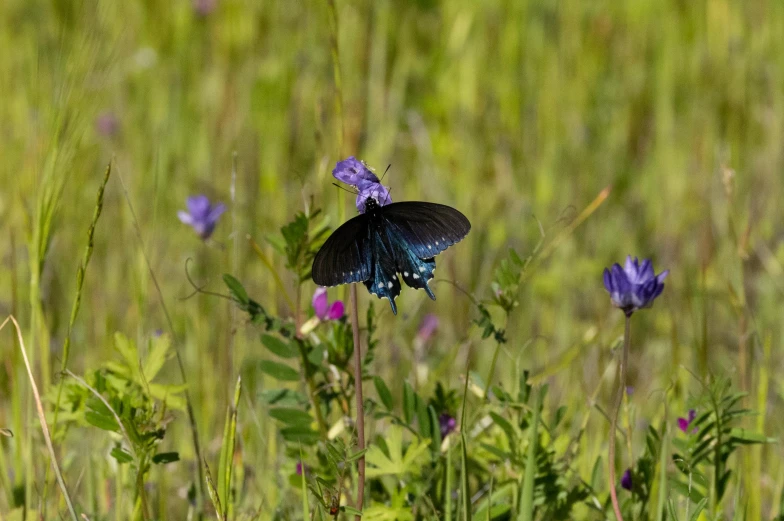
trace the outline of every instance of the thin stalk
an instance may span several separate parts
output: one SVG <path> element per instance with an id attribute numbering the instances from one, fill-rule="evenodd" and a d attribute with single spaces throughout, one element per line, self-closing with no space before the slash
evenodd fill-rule
<path id="1" fill-rule="evenodd" d="M 490 369 L 487 376 L 486 381 L 484 392 L 484 397 L 486 401 L 488 398 L 489 392 L 491 385 L 492 380 L 494 375 L 498 356 L 502 343 L 497 341 L 493 355 L 491 363 Z M 508 314 L 505 321 L 508 322 Z M 507 327 L 505 322 L 504 329 Z"/>
<path id="2" fill-rule="evenodd" d="M 50 457 L 51 464 L 71 517 L 73 521 L 78 521 L 78 517 L 75 510 L 59 467 L 52 442 L 38 388 L 35 381 L 30 363 L 27 356 L 19 324 L 13 315 L 9 315 L 6 319 L 0 326 L 1 331 L 9 321 L 12 321 L 15 327 L 18 341 L 30 382 L 31 388 L 36 404 L 37 412 L 43 435 Z M 30 468 L 27 472 L 31 472 Z"/>
<path id="3" fill-rule="evenodd" d="M 354 350 L 354 368 L 356 407 L 356 420 L 358 444 L 358 450 L 362 452 L 365 448 L 364 415 L 362 380 L 361 353 L 360 334 L 359 329 L 357 288 L 356 284 L 351 284 L 350 292 L 351 308 L 351 317 L 353 334 Z M 356 508 L 361 511 L 363 507 L 364 492 L 365 484 L 365 456 L 363 455 L 357 460 L 358 478 L 357 499 Z M 361 521 L 361 515 L 355 515 L 355 521 Z"/>
<path id="4" fill-rule="evenodd" d="M 615 515 L 617 521 L 623 521 L 623 519 L 617 497 L 617 493 L 615 485 L 616 481 L 615 461 L 616 443 L 616 432 L 619 410 L 623 399 L 623 395 L 626 384 L 626 378 L 628 358 L 628 353 L 630 345 L 630 315 L 626 315 L 625 325 L 624 342 L 620 368 L 620 380 L 612 412 L 610 433 L 608 462 L 609 466 L 609 484 L 612 503 Z"/>
<path id="5" fill-rule="evenodd" d="M 187 379 L 183 361 L 179 351 L 178 338 L 161 289 L 149 258 L 146 253 L 139 223 L 127 189 L 118 170 L 117 177 L 121 184 L 124 195 L 130 211 L 140 249 L 154 285 L 173 340 L 172 344 L 182 382 L 186 385 L 184 392 L 187 413 L 192 436 L 192 441 L 197 461 L 199 492 L 199 505 L 204 495 L 204 479 L 202 467 L 203 460 L 201 453 L 196 421 L 189 390 L 187 386 Z"/>

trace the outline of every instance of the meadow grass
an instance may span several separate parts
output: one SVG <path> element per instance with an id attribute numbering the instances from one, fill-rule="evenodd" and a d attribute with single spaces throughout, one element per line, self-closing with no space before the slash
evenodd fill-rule
<path id="1" fill-rule="evenodd" d="M 403 289 L 396 318 L 378 301 L 374 370 L 387 384 L 399 408 L 405 381 L 423 397 L 433 394 L 436 382 L 461 391 L 466 364 L 478 375 L 467 415 L 477 412 L 492 381 L 515 390 L 525 369 L 533 385 L 548 385 L 542 422 L 564 405 L 566 430 L 551 442 L 574 453 L 570 466 L 581 481 L 601 484 L 596 496 L 605 501 L 609 419 L 624 316 L 612 307 L 601 282 L 601 270 L 629 254 L 655 258 L 655 266 L 672 270 L 655 308 L 636 315 L 627 377 L 635 392 L 625 399 L 620 418 L 618 474 L 641 455 L 648 424 L 659 430 L 661 454 L 681 433 L 671 425 L 688 412 L 708 376 L 727 376 L 759 416 L 743 419 L 742 426 L 775 438 L 782 432 L 782 306 L 784 302 L 784 175 L 784 5 L 778 2 L 561 0 L 264 2 L 220 0 L 202 15 L 191 2 L 94 2 L 6 0 L 0 3 L 0 183 L 1 259 L 0 312 L 17 318 L 44 403 L 58 462 L 77 510 L 97 519 L 212 517 L 192 437 L 196 431 L 226 512 L 237 518 L 271 519 L 281 503 L 308 509 L 304 480 L 288 483 L 295 464 L 260 396 L 278 383 L 257 368 L 269 355 L 259 343 L 259 328 L 223 298 L 194 293 L 185 271 L 203 289 L 225 294 L 220 274 L 231 273 L 271 315 L 299 319 L 315 286 L 298 284 L 269 240 L 300 210 L 322 207 L 333 227 L 354 214 L 353 198 L 330 185 L 333 164 L 351 154 L 387 173 L 393 200 L 429 200 L 460 208 L 474 225 L 467 239 L 438 258 L 434 303 L 420 292 Z M 180 462 L 152 466 L 145 484 L 108 454 L 120 439 L 61 410 L 53 426 L 62 368 L 84 376 L 119 358 L 114 332 L 133 338 L 144 360 L 157 330 L 170 328 L 188 384 L 194 424 L 183 409 L 158 411 L 168 427 L 160 451 L 179 453 Z M 6 327 L 0 374 L 0 425 L 14 434 L 0 437 L 0 518 L 57 518 L 68 512 L 53 475 L 20 345 Z M 734 472 L 723 500 L 707 509 L 718 518 L 772 519 L 781 513 L 784 470 L 779 443 L 740 448 L 728 462 Z M 482 338 L 473 299 L 489 299 L 495 271 L 513 247 L 522 257 L 533 254 L 543 244 L 522 277 L 513 311 L 489 310 L 508 342 Z M 176 218 L 187 197 L 198 192 L 231 206 L 209 241 L 202 241 Z M 474 488 L 479 509 L 487 490 L 463 478 L 473 447 L 453 440 L 447 449 L 447 489 Z M 687 508 L 659 471 L 648 518 L 660 519 L 671 498 L 681 520 Z M 413 340 L 426 312 L 440 318 L 436 339 L 422 348 Z M 167 358 L 157 379 L 173 389 L 182 382 L 176 361 Z M 95 222 L 95 197 L 110 161 L 113 169 Z M 465 502 L 448 496 L 439 509 L 466 516 Z M 233 471 L 224 435 L 237 429 Z M 493 497 L 504 497 L 509 486 L 494 474 Z M 573 513 L 575 519 L 601 519 L 583 506 Z M 372 298 L 359 288 L 360 317 Z M 135 492 L 145 489 L 150 504 L 138 507 Z M 676 473 L 673 460 L 661 456 L 659 466 Z M 83 260 L 89 232 L 93 256 Z M 121 173 L 134 213 L 115 173 Z M 369 421 L 367 440 L 379 434 Z M 241 372 L 242 394 L 234 391 Z"/>

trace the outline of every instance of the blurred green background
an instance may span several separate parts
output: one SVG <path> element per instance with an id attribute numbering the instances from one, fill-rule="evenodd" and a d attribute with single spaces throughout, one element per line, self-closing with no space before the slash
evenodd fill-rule
<path id="1" fill-rule="evenodd" d="M 601 270 L 629 254 L 652 257 L 657 270 L 671 269 L 663 298 L 635 319 L 630 376 L 638 422 L 644 423 L 662 411 L 662 390 L 675 385 L 668 407 L 672 417 L 685 414 L 687 396 L 699 387 L 689 372 L 726 374 L 747 391 L 768 436 L 781 434 L 782 305 L 784 301 L 784 190 L 784 4 L 775 1 L 681 0 L 356 1 L 336 0 L 339 89 L 333 68 L 331 15 L 327 1 L 180 0 L 160 2 L 6 0 L 0 3 L 0 259 L 0 312 L 19 318 L 42 391 L 48 394 L 57 377 L 80 262 L 98 188 L 107 162 L 114 164 L 72 339 L 70 369 L 81 374 L 116 356 L 110 339 L 116 330 L 141 340 L 168 326 L 142 252 L 146 251 L 178 333 L 206 456 L 215 459 L 235 372 L 263 357 L 256 332 L 222 300 L 201 295 L 183 301 L 192 291 L 184 272 L 188 257 L 195 282 L 221 292 L 220 273 L 234 273 L 258 301 L 287 317 L 292 313 L 246 239 L 254 238 L 283 272 L 283 262 L 264 241 L 307 204 L 325 209 L 333 225 L 354 213 L 353 198 L 331 186 L 334 162 L 352 154 L 384 171 L 395 201 L 425 199 L 460 208 L 474 226 L 467 240 L 439 257 L 434 303 L 421 292 L 404 289 L 397 318 L 378 302 L 384 348 L 377 357 L 393 383 L 417 370 L 423 387 L 439 378 L 458 388 L 466 357 L 484 375 L 493 349 L 469 323 L 477 315 L 468 297 L 443 280 L 453 280 L 477 298 L 489 298 L 493 271 L 511 246 L 524 256 L 532 253 L 543 227 L 547 245 L 607 186 L 613 187 L 608 199 L 543 261 L 522 287 L 521 305 L 511 318 L 497 376 L 504 382 L 516 362 L 551 384 L 550 403 L 579 410 L 604 377 L 601 401 L 610 404 L 612 349 L 624 327 L 602 285 Z M 4 473 L 0 512 L 11 510 L 13 491 L 30 470 L 40 491 L 47 462 L 18 348 L 9 329 L 1 334 L 0 426 L 14 429 L 15 438 L 1 438 Z M 252 382 L 241 432 L 248 482 L 241 508 L 275 505 L 284 462 L 275 443 L 275 426 L 254 403 L 264 380 Z M 780 445 L 742 451 L 745 493 L 754 497 L 756 513 L 766 519 L 777 514 L 784 477 Z M 163 507 L 175 520 L 181 518 L 194 462 L 184 414 L 178 415 L 165 442 L 187 461 L 154 477 L 170 496 Z M 69 481 L 75 484 L 86 468 L 105 466 L 110 442 L 104 432 L 71 432 L 57 443 Z M 204 193 L 229 206 L 211 241 L 204 243 L 175 216 L 189 195 Z M 606 451 L 606 420 L 594 415 L 578 467 L 588 476 L 596 456 Z M 440 317 L 437 341 L 429 352 L 415 352 L 411 341 L 425 312 Z M 120 183 L 121 177 L 137 215 L 142 245 Z M 171 361 L 164 370 L 173 383 L 180 380 Z M 83 482 L 74 495 L 89 494 Z"/>

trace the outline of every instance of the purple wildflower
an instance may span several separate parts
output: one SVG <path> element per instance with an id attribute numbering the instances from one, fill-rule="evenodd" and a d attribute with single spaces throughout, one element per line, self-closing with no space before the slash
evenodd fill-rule
<path id="1" fill-rule="evenodd" d="M 694 421 L 696 417 L 696 410 L 690 409 L 688 412 L 688 418 L 679 417 L 677 421 L 680 430 L 685 433 L 689 433 L 689 428 Z M 695 433 L 699 430 L 695 425 L 695 428 L 690 432 Z"/>
<path id="2" fill-rule="evenodd" d="M 439 325 L 439 321 L 438 317 L 434 314 L 428 314 L 424 316 L 417 333 L 417 337 L 423 342 L 427 342 L 432 336 L 435 332 Z"/>
<path id="3" fill-rule="evenodd" d="M 666 270 L 658 275 L 655 275 L 651 261 L 645 258 L 641 265 L 636 257 L 627 256 L 624 268 L 616 263 L 609 269 L 604 270 L 604 286 L 610 294 L 612 303 L 623 311 L 628 317 L 637 310 L 649 307 L 653 304 L 654 299 L 660 295 L 664 288 L 663 282 L 670 270 Z"/>
<path id="4" fill-rule="evenodd" d="M 370 184 L 377 184 L 381 182 L 376 175 L 367 167 L 365 163 L 357 159 L 353 156 L 341 161 L 337 162 L 336 166 L 332 172 L 333 177 L 344 183 L 358 187 L 361 190 Z"/>
<path id="5" fill-rule="evenodd" d="M 298 461 L 296 465 L 296 474 L 301 476 L 304 472 L 307 476 L 308 472 L 309 474 L 310 468 L 301 461 Z"/>
<path id="6" fill-rule="evenodd" d="M 119 120 L 113 112 L 105 111 L 98 115 L 95 121 L 95 127 L 98 134 L 104 137 L 110 138 L 116 136 L 119 131 Z"/>
<path id="7" fill-rule="evenodd" d="M 338 162 L 332 172 L 333 177 L 340 181 L 353 186 L 357 188 L 358 192 L 356 203 L 356 207 L 360 213 L 364 213 L 366 209 L 366 202 L 369 197 L 375 199 L 379 206 L 383 206 L 392 202 L 388 188 L 382 185 L 378 177 L 369 169 L 365 163 L 357 159 L 353 155 L 348 158 Z"/>
<path id="8" fill-rule="evenodd" d="M 439 422 L 441 437 L 444 438 L 456 429 L 456 419 L 448 413 L 444 412 L 439 417 Z"/>
<path id="9" fill-rule="evenodd" d="M 633 486 L 631 469 L 627 469 L 622 476 L 620 481 L 621 487 L 629 491 L 632 491 Z"/>
<path id="10" fill-rule="evenodd" d="M 205 17 L 213 12 L 217 6 L 218 0 L 192 0 L 192 6 L 195 13 L 200 16 Z"/>
<path id="11" fill-rule="evenodd" d="M 360 213 L 364 213 L 366 209 L 366 202 L 368 198 L 372 198 L 377 202 L 379 206 L 383 206 L 392 202 L 388 188 L 379 183 L 370 183 L 372 184 L 367 184 L 365 188 L 361 188 L 356 200 L 356 207 Z"/>
<path id="12" fill-rule="evenodd" d="M 186 202 L 188 211 L 178 211 L 178 217 L 183 223 L 191 226 L 204 241 L 212 234 L 220 216 L 226 211 L 225 205 L 221 203 L 212 205 L 209 200 L 205 195 L 200 195 L 189 197 Z"/>
<path id="13" fill-rule="evenodd" d="M 343 317 L 344 313 L 344 305 L 342 301 L 338 300 L 335 301 L 330 305 L 328 300 L 327 289 L 323 287 L 318 287 L 313 295 L 312 304 L 315 314 L 320 320 L 337 320 Z"/>

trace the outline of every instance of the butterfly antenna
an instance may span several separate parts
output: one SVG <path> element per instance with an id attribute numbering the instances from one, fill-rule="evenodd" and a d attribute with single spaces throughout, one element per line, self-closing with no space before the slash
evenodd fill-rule
<path id="1" fill-rule="evenodd" d="M 380 178 L 380 182 L 383 181 L 383 180 L 387 173 L 390 169 L 391 168 L 391 164 L 388 164 L 387 168 L 385 169 L 384 174 L 383 173 L 381 180 Z"/>
<path id="2" fill-rule="evenodd" d="M 353 191 L 348 189 L 343 186 L 333 182 L 332 185 L 353 195 L 357 195 L 358 192 Z"/>

